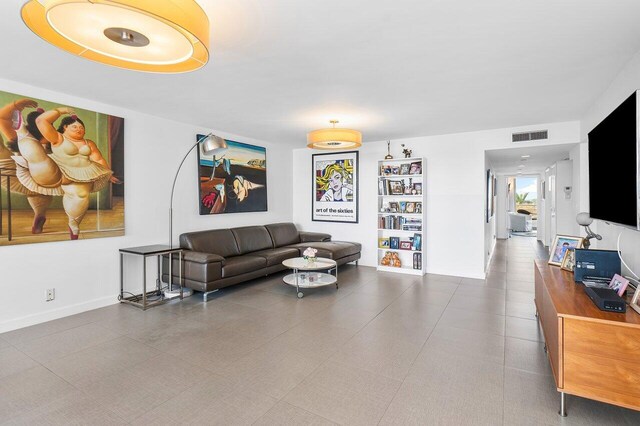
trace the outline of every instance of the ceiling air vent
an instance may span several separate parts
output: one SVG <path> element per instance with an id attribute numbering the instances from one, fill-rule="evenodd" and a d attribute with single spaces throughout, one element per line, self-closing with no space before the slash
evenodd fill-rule
<path id="1" fill-rule="evenodd" d="M 512 142 L 522 142 L 540 140 L 548 139 L 548 130 L 537 131 L 520 133 L 512 133 Z"/>

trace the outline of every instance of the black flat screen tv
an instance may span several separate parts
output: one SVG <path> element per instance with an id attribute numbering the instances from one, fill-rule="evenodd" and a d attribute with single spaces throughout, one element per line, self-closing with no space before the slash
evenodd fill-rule
<path id="1" fill-rule="evenodd" d="M 640 197 L 638 180 L 639 174 L 638 155 L 639 151 L 638 128 L 638 95 L 636 91 L 601 122 L 588 134 L 589 162 L 589 182 L 590 214 L 592 218 L 639 229 L 638 201 Z"/>

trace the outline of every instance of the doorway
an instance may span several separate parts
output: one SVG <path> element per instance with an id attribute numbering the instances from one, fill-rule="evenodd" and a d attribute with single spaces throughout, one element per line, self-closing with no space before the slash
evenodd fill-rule
<path id="1" fill-rule="evenodd" d="M 539 179 L 536 175 L 519 175 L 507 177 L 507 187 L 508 191 L 507 210 L 509 237 L 537 237 L 539 201 L 538 197 Z"/>

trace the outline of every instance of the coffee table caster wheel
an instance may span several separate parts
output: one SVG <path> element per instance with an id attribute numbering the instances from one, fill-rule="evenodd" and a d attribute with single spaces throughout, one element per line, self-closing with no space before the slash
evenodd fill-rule
<path id="1" fill-rule="evenodd" d="M 299 299 L 303 298 L 304 294 L 302 292 L 298 292 L 297 295 L 297 296 Z"/>

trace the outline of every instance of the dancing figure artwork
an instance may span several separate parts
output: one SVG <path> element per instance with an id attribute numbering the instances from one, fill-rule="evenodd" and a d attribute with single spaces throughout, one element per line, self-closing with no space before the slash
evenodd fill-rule
<path id="1" fill-rule="evenodd" d="M 0 213 L 6 220 L 0 223 L 0 245 L 73 240 L 124 235 L 124 120 L 121 118 L 0 91 L 0 169 L 1 183 Z"/>

